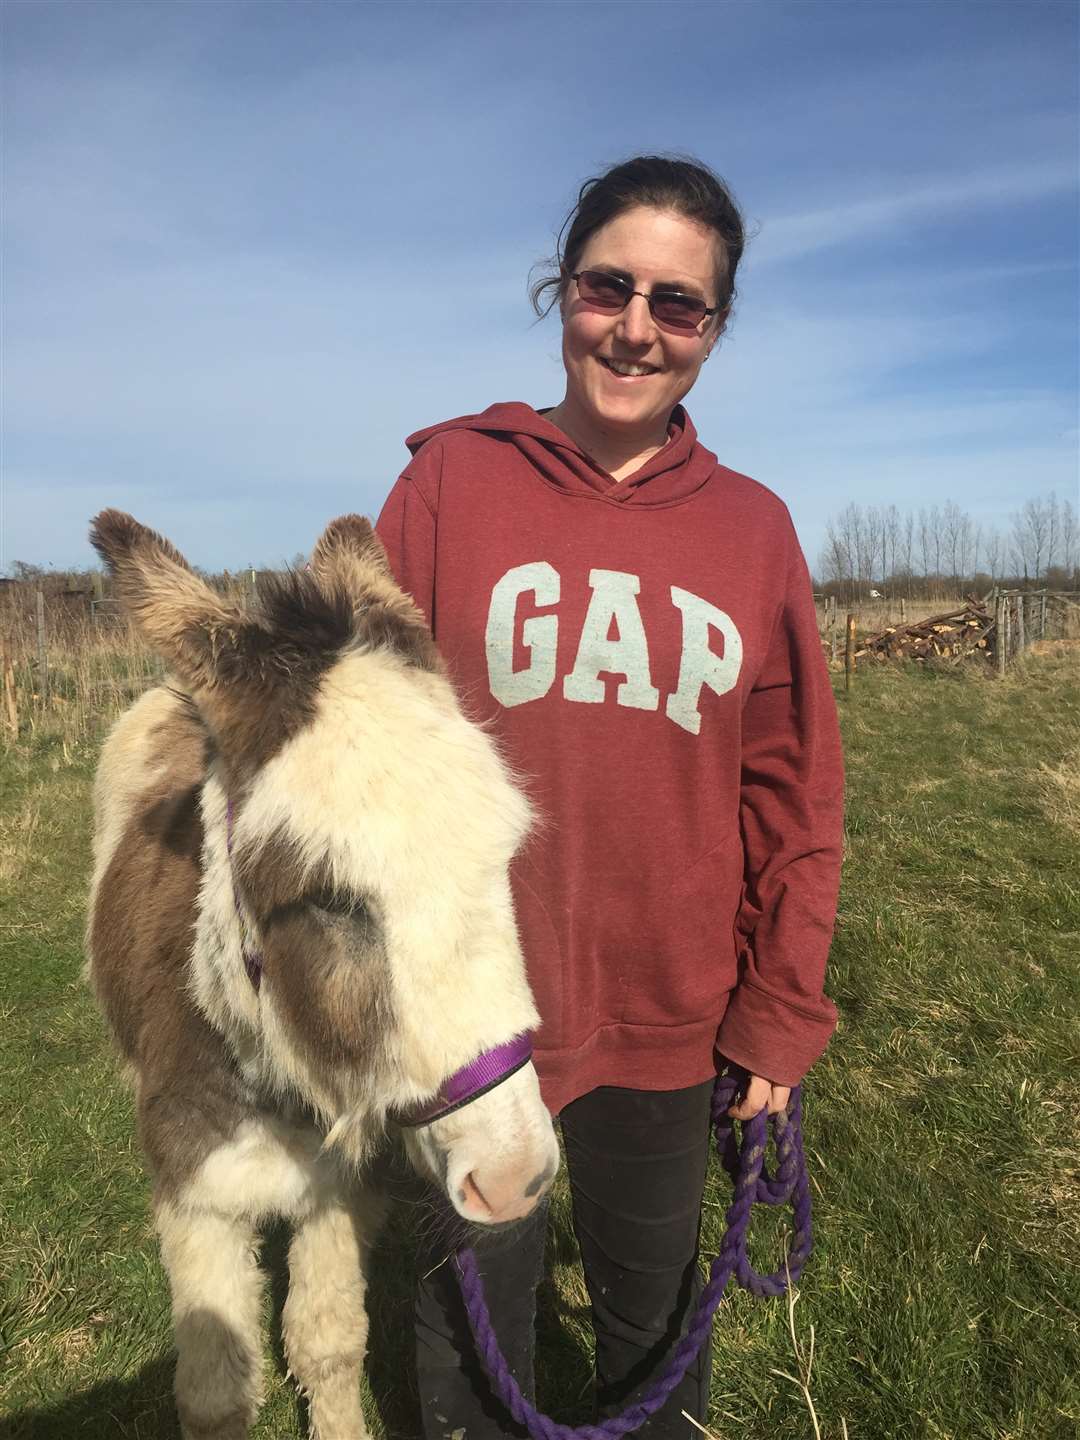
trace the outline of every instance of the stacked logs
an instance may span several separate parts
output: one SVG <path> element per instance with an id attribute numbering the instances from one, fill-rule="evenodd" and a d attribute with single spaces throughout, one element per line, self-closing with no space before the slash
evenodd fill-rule
<path id="1" fill-rule="evenodd" d="M 995 644 L 995 620 L 982 603 L 969 595 L 963 608 L 908 624 L 889 626 L 876 634 L 866 637 L 856 653 L 856 659 L 866 656 L 875 659 L 935 659 L 958 660 L 969 655 L 988 660 L 993 656 Z"/>

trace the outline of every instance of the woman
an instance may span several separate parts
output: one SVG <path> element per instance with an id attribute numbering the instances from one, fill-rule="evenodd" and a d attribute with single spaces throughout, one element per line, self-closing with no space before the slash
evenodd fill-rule
<path id="1" fill-rule="evenodd" d="M 541 814 L 541 824 L 513 867 L 518 925 L 542 1021 L 534 1052 L 546 1102 L 559 1115 L 596 1338 L 596 1401 L 601 1418 L 633 1401 L 661 1369 L 700 1288 L 697 1247 L 713 1076 L 730 1059 L 751 1076 L 736 1116 L 777 1110 L 828 1042 L 836 1015 L 821 986 L 834 919 L 840 865 L 842 770 L 835 707 L 819 641 L 808 573 L 785 505 L 765 487 L 722 466 L 701 444 L 681 403 L 725 329 L 744 240 L 741 216 L 722 182 L 699 163 L 643 155 L 584 185 L 549 277 L 533 289 L 535 308 L 550 289 L 562 315 L 566 394 L 550 411 L 507 403 L 412 435 L 413 460 L 390 495 L 377 525 L 398 579 L 422 607 L 468 707 L 493 728 Z M 476 1368 L 448 1265 L 421 1279 L 417 1307 L 418 1374 L 428 1440 L 516 1434 Z M 543 1216 L 504 1236 L 488 1236 L 481 1258 L 495 1328 L 522 1388 L 531 1388 L 535 1290 L 543 1255 Z M 705 1353 L 664 1407 L 639 1433 L 653 1438 L 694 1434 L 682 1411 L 706 1420 L 710 1359 Z"/>

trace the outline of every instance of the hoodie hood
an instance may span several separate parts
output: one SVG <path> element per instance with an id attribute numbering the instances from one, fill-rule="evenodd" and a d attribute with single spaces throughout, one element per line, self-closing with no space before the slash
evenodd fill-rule
<path id="1" fill-rule="evenodd" d="M 667 444 L 629 477 L 617 482 L 548 419 L 522 401 L 494 404 L 480 414 L 463 416 L 423 429 L 408 437 L 406 444 L 414 456 L 430 439 L 458 431 L 476 431 L 519 449 L 539 477 L 552 488 L 564 493 L 629 506 L 664 506 L 683 501 L 707 483 L 718 463 L 715 455 L 699 443 L 694 425 L 681 405 L 674 407 L 669 422 Z"/>

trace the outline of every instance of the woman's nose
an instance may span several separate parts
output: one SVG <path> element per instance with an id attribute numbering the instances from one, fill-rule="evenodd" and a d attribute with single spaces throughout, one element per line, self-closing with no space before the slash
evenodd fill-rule
<path id="1" fill-rule="evenodd" d="M 654 322 L 645 296 L 634 295 L 621 313 L 618 334 L 629 345 L 641 345 L 650 343 L 654 337 Z"/>

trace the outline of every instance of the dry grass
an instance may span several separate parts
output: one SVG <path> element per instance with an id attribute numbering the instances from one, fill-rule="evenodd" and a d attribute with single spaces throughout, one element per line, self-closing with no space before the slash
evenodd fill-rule
<path id="1" fill-rule="evenodd" d="M 40 664 L 36 618 L 36 586 L 32 581 L 8 586 L 0 596 L 0 673 L 4 690 L 0 704 L 0 730 L 6 743 L 43 737 L 59 740 L 66 751 L 98 738 L 111 722 L 164 674 L 164 665 L 127 621 L 106 605 L 92 613 L 80 595 L 72 602 L 57 592 L 45 599 L 45 671 Z M 224 582 L 211 578 L 214 588 L 243 605 L 250 597 L 250 589 L 235 579 Z"/>
<path id="2" fill-rule="evenodd" d="M 69 618 L 48 637 L 46 673 L 43 677 L 38 658 L 36 639 L 23 614 L 9 610 L 4 616 L 3 651 L 10 668 L 5 665 L 4 730 L 6 740 L 33 740 L 40 735 L 57 736 L 62 745 L 72 749 L 98 736 L 102 730 L 163 674 L 163 666 L 130 626 L 111 618 L 98 623 L 85 616 Z"/>
<path id="3" fill-rule="evenodd" d="M 848 605 L 838 601 L 836 613 L 839 627 L 843 627 L 844 619 L 848 613 L 855 613 L 859 632 L 872 632 L 901 620 L 900 598 L 890 598 L 878 600 L 864 600 Z M 935 599 L 905 599 L 904 610 L 905 623 L 913 623 L 931 616 L 950 612 L 961 608 L 965 601 L 960 595 Z M 819 623 L 824 613 L 823 603 L 818 602 Z"/>
<path id="4" fill-rule="evenodd" d="M 1041 763 L 1034 773 L 1034 786 L 1046 818 L 1052 823 L 1080 835 L 1080 727 L 1078 727 L 1076 742 L 1063 759 L 1053 764 Z"/>

